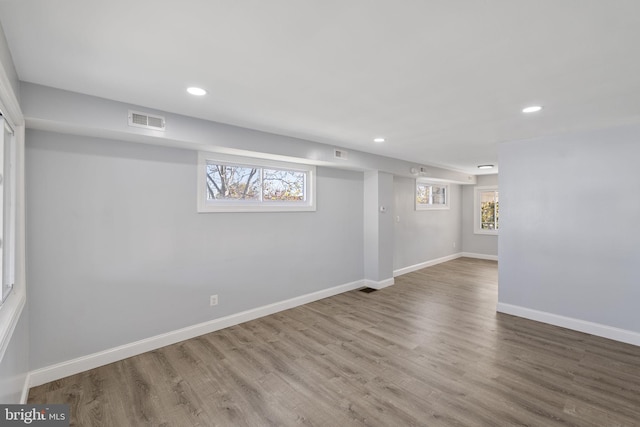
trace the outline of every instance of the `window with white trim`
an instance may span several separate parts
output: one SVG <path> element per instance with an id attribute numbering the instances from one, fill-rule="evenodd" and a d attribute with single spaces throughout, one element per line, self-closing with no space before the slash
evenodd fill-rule
<path id="1" fill-rule="evenodd" d="M 484 187 L 475 187 L 474 206 L 474 232 L 477 234 L 492 234 L 497 235 L 499 227 L 499 192 L 497 186 L 488 186 Z"/>
<path id="2" fill-rule="evenodd" d="M 431 182 L 416 180 L 415 195 L 415 206 L 416 210 L 443 209 L 449 209 L 449 188 L 448 184 L 435 183 Z"/>
<path id="3" fill-rule="evenodd" d="M 295 163 L 260 159 L 203 152 L 199 152 L 198 165 L 198 212 L 305 211 L 315 211 L 315 166 Z"/>
<path id="4" fill-rule="evenodd" d="M 0 220 L 2 227 L 0 234 L 0 275 L 2 282 L 1 302 L 3 303 L 13 288 L 15 281 L 15 250 L 16 228 L 16 152 L 14 132 L 0 115 L 0 126 L 2 130 L 0 137 L 0 191 L 2 195 L 0 198 Z"/>

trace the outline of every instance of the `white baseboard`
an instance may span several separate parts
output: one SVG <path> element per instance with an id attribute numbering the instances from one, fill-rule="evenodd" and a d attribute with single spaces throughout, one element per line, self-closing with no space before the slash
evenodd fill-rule
<path id="1" fill-rule="evenodd" d="M 565 328 L 630 344 L 640 346 L 640 333 L 596 323 L 573 318 L 514 305 L 503 303 L 497 303 L 497 312 L 508 314 Z"/>
<path id="2" fill-rule="evenodd" d="M 31 371 L 28 377 L 28 388 L 40 385 L 124 359 L 198 336 L 222 329 L 295 307 L 345 292 L 366 286 L 364 279 L 293 298 L 202 323 L 102 351 Z"/>
<path id="3" fill-rule="evenodd" d="M 461 253 L 457 253 L 451 255 L 427 261 L 417 264 L 395 270 L 394 269 L 393 276 L 395 277 L 399 276 L 415 271 L 438 264 L 459 258 L 463 255 Z"/>
<path id="4" fill-rule="evenodd" d="M 496 255 L 492 255 L 476 253 L 462 252 L 460 257 L 465 257 L 479 259 L 489 260 L 498 261 L 498 256 Z"/>
<path id="5" fill-rule="evenodd" d="M 375 281 L 367 279 L 364 280 L 364 285 L 367 287 L 374 289 L 382 289 L 386 287 L 392 286 L 395 282 L 394 278 L 390 278 L 382 281 Z"/>

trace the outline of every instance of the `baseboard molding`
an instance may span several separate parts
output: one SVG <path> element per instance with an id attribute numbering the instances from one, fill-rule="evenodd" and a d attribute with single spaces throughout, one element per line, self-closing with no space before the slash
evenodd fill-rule
<path id="1" fill-rule="evenodd" d="M 345 284 L 260 307 L 159 335 L 56 364 L 31 371 L 28 377 L 28 388 L 40 385 L 124 359 L 169 345 L 272 314 L 335 295 L 368 286 L 363 279 Z"/>
<path id="2" fill-rule="evenodd" d="M 394 278 L 390 278 L 382 281 L 375 281 L 367 279 L 364 280 L 364 285 L 367 287 L 374 289 L 382 289 L 393 285 L 395 282 Z"/>
<path id="3" fill-rule="evenodd" d="M 428 267 L 459 258 L 464 255 L 461 253 L 458 253 L 427 261 L 406 267 L 394 270 L 393 275 L 395 277 L 399 276 L 422 269 Z"/>
<path id="4" fill-rule="evenodd" d="M 481 254 L 479 253 L 461 252 L 461 257 L 473 258 L 478 259 L 489 260 L 498 261 L 498 255 Z"/>
<path id="5" fill-rule="evenodd" d="M 561 327 L 630 344 L 640 346 L 640 333 L 596 323 L 573 318 L 514 305 L 503 303 L 497 303 L 497 310 L 498 312 L 512 315 Z"/>

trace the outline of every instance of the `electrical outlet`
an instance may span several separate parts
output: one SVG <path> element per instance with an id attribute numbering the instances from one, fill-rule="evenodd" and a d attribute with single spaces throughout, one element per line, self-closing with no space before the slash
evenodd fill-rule
<path id="1" fill-rule="evenodd" d="M 456 248 L 456 243 L 454 240 L 453 244 L 453 248 Z"/>
<path id="2" fill-rule="evenodd" d="M 218 304 L 218 295 L 211 295 L 210 298 L 210 306 L 214 306 Z"/>

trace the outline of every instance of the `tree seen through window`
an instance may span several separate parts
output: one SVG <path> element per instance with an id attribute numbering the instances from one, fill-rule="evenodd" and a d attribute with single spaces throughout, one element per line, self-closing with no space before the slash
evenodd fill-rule
<path id="1" fill-rule="evenodd" d="M 207 200 L 232 200 L 255 201 L 305 201 L 306 172 L 300 171 L 266 168 L 258 168 L 249 166 L 214 164 L 206 164 Z"/>
<path id="2" fill-rule="evenodd" d="M 499 206 L 498 191 L 484 191 L 480 193 L 481 198 L 480 202 L 481 216 L 481 228 L 484 230 L 498 230 L 499 226 Z"/>

